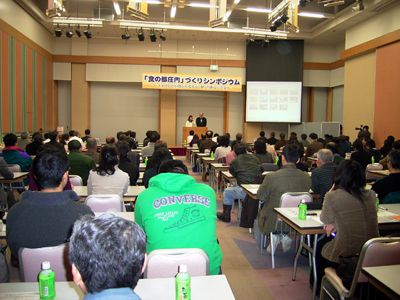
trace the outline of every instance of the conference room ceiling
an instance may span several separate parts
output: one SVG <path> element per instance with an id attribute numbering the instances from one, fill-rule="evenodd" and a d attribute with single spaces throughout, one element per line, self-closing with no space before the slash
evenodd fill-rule
<path id="1" fill-rule="evenodd" d="M 346 28 L 364 20 L 374 14 L 395 4 L 396 0 L 363 0 L 365 10 L 359 11 L 354 8 L 358 0 L 344 0 L 344 5 L 326 7 L 318 0 L 307 0 L 306 7 L 299 7 L 299 13 L 314 13 L 323 14 L 325 18 L 299 16 L 299 33 L 290 33 L 288 38 L 303 39 L 318 43 L 333 44 L 343 42 Z M 115 14 L 112 0 L 63 0 L 66 11 L 65 16 L 71 18 L 99 18 L 105 20 L 101 28 L 91 28 L 93 38 L 119 38 L 126 31 L 118 26 L 116 21 L 122 18 L 126 20 L 137 20 L 125 11 L 129 1 L 118 1 L 123 14 L 119 17 Z M 159 4 L 150 4 L 148 9 L 149 17 L 147 21 L 156 22 L 167 22 L 171 24 L 182 25 L 187 27 L 194 26 L 208 27 L 209 15 L 209 8 L 190 6 L 206 5 L 210 3 L 203 0 L 186 0 L 185 8 L 178 8 L 174 19 L 170 18 L 170 7 L 165 7 L 162 1 L 149 0 L 149 2 L 159 2 Z M 253 12 L 244 10 L 249 8 L 272 9 L 283 0 L 242 0 L 233 11 L 229 19 L 229 28 L 239 28 L 246 27 L 264 29 L 270 28 L 267 22 L 268 13 Z M 245 40 L 250 38 L 242 33 L 221 33 L 210 31 L 182 30 L 168 29 L 163 31 L 167 39 L 231 41 Z M 48 0 L 14 0 L 44 25 L 50 32 L 54 34 L 54 25 L 51 19 L 45 16 Z M 137 39 L 137 29 L 128 29 L 132 39 Z M 234 0 L 227 0 L 228 9 Z M 145 31 L 146 38 L 150 31 Z"/>

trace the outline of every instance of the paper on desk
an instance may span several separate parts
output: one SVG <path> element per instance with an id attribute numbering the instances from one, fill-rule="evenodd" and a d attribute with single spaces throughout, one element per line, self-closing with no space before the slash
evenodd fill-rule
<path id="1" fill-rule="evenodd" d="M 378 221 L 379 223 L 392 222 L 399 222 L 399 215 L 386 210 L 384 210 L 380 209 L 378 212 Z"/>
<path id="2" fill-rule="evenodd" d="M 298 215 L 299 211 L 298 207 L 290 207 L 292 208 L 287 208 L 287 216 L 293 219 L 298 218 Z M 320 211 L 318 211 L 316 216 L 310 216 L 308 215 L 306 220 L 311 220 L 316 222 L 322 225 L 323 223 L 320 219 Z"/>
<path id="3" fill-rule="evenodd" d="M 1 293 L 0 296 L 0 300 L 6 299 L 9 300 L 38 300 L 40 299 L 39 294 L 38 292 L 12 292 L 8 293 Z"/>

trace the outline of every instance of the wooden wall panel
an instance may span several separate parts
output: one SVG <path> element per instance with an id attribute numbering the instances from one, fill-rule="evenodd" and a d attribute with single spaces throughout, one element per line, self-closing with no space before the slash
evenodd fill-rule
<path id="1" fill-rule="evenodd" d="M 162 140 L 166 142 L 170 146 L 176 145 L 177 139 L 177 130 L 176 126 L 177 110 L 177 90 L 160 90 L 159 119 L 159 130 Z M 176 73 L 176 66 L 161 66 L 161 73 Z"/>
<path id="2" fill-rule="evenodd" d="M 400 83 L 400 42 L 395 43 L 378 49 L 376 53 L 376 69 L 375 92 L 375 99 L 374 134 L 374 138 L 378 147 L 381 146 L 388 135 L 392 135 L 399 139 L 400 137 L 400 122 L 399 118 L 400 106 Z"/>
<path id="3" fill-rule="evenodd" d="M 86 80 L 86 64 L 77 64 L 73 63 L 75 64 L 71 64 L 71 73 L 72 77 L 71 84 L 71 129 L 79 131 L 82 134 L 86 128 L 90 128 L 90 103 L 89 84 Z"/>

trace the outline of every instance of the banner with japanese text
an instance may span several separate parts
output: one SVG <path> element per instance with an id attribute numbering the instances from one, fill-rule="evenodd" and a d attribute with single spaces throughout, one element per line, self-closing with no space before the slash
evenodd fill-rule
<path id="1" fill-rule="evenodd" d="M 229 76 L 207 75 L 193 75 L 170 73 L 143 73 L 142 80 L 142 88 L 149 89 L 162 89 L 185 90 L 217 91 L 232 92 L 242 92 L 242 78 L 238 76 Z"/>

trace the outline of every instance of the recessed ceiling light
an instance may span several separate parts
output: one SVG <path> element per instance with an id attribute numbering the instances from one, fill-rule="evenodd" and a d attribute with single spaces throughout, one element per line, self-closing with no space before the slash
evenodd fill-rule
<path id="1" fill-rule="evenodd" d="M 186 6 L 200 8 L 211 8 L 212 6 L 208 3 L 197 2 L 194 2 L 186 4 Z"/>
<path id="2" fill-rule="evenodd" d="M 171 19 L 175 18 L 176 14 L 177 7 L 175 6 L 177 5 L 172 5 L 171 7 L 170 14 L 170 18 L 173 18 Z"/>
<path id="3" fill-rule="evenodd" d="M 306 17 L 315 18 L 326 18 L 326 16 L 325 15 L 320 13 L 304 12 L 300 12 L 299 11 L 298 16 Z"/>
<path id="4" fill-rule="evenodd" d="M 262 13 L 270 13 L 271 11 L 271 9 L 256 7 L 249 7 L 242 9 L 245 11 L 251 12 Z"/>

